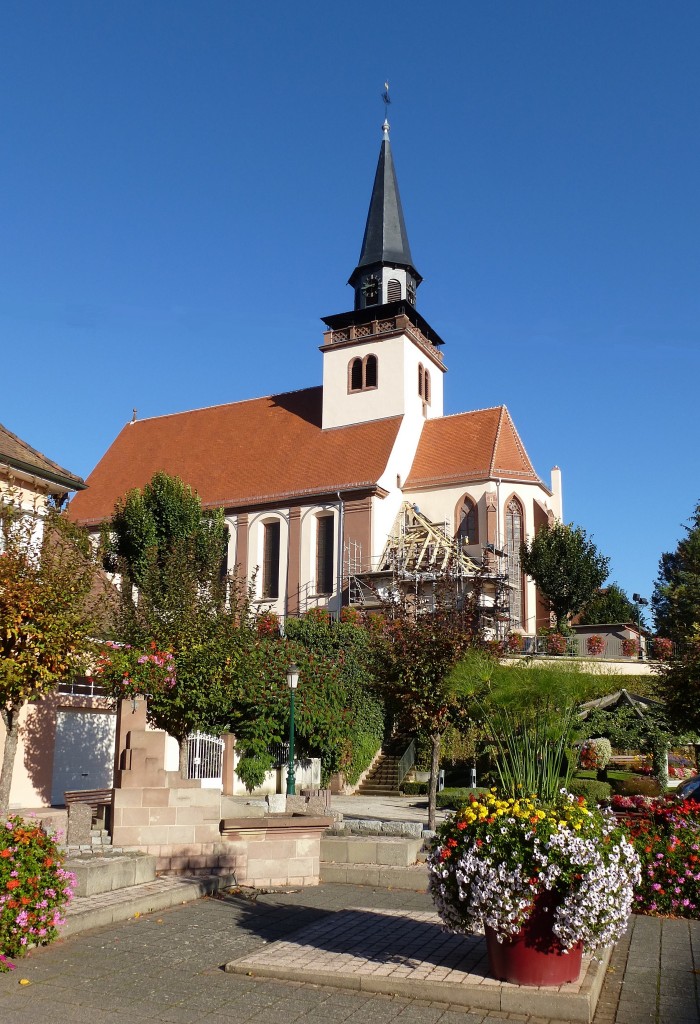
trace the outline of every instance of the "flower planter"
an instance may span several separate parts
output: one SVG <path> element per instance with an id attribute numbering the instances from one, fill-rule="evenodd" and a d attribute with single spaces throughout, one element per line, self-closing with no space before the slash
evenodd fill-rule
<path id="1" fill-rule="evenodd" d="M 582 946 L 580 942 L 568 952 L 564 952 L 559 941 L 552 928 L 555 907 L 551 893 L 544 893 L 535 898 L 535 909 L 518 934 L 499 943 L 496 931 L 487 926 L 485 931 L 490 970 L 494 978 L 516 984 L 528 986 L 556 986 L 577 981 L 580 975 L 582 960 Z"/>

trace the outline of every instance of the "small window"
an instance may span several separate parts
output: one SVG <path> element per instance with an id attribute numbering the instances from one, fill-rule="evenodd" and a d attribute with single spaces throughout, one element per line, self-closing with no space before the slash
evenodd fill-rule
<path id="1" fill-rule="evenodd" d="M 363 370 L 362 359 L 356 358 L 351 362 L 350 369 L 350 391 L 358 391 L 362 390 L 363 382 Z"/>
<path id="2" fill-rule="evenodd" d="M 401 299 L 401 284 L 399 280 L 395 279 L 388 280 L 387 291 L 387 302 L 397 301 Z"/>
<path id="3" fill-rule="evenodd" d="M 361 359 L 358 357 L 351 361 L 348 367 L 348 389 L 349 393 L 358 392 L 369 389 L 376 389 L 378 386 L 378 358 L 372 354 Z"/>
<path id="4" fill-rule="evenodd" d="M 426 403 L 430 404 L 431 398 L 431 391 L 430 374 L 427 368 L 424 372 L 424 391 L 423 396 Z"/>
<path id="5" fill-rule="evenodd" d="M 280 530 L 280 521 L 264 523 L 263 556 L 262 597 L 266 599 L 277 599 L 279 595 Z"/>
<path id="6" fill-rule="evenodd" d="M 316 571 L 316 585 L 317 593 L 327 595 L 333 593 L 334 573 L 334 520 L 332 515 L 317 517 Z"/>
<path id="7" fill-rule="evenodd" d="M 419 364 L 418 369 L 418 392 L 420 397 L 423 398 L 424 392 L 424 369 L 422 364 Z"/>

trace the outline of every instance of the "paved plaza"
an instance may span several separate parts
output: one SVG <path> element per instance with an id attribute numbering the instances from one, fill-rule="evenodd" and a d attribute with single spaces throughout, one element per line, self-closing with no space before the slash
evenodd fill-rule
<path id="1" fill-rule="evenodd" d="M 535 1024 L 561 1024 L 562 1018 L 490 1010 L 468 1011 L 443 999 L 402 997 L 224 972 L 226 963 L 263 952 L 270 943 L 289 940 L 294 934 L 349 908 L 424 914 L 433 908 L 425 894 L 340 885 L 326 885 L 293 892 L 238 895 L 205 898 L 76 934 L 30 954 L 13 973 L 0 975 L 0 1021 L 4 1024 L 83 1024 L 120 1024 L 145 1021 L 179 1024 L 287 1024 L 307 1020 L 312 1024 L 384 1024 L 492 1024 L 506 1019 Z M 691 1024 L 699 1021 L 696 971 L 700 970 L 700 923 L 635 917 L 625 938 L 615 947 L 593 1024 Z"/>

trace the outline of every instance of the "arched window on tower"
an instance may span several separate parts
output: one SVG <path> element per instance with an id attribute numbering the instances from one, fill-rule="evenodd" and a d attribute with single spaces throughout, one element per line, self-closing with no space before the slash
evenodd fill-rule
<path id="1" fill-rule="evenodd" d="M 431 401 L 431 388 L 430 375 L 429 371 L 425 368 L 424 375 L 424 395 L 423 393 L 424 401 L 429 405 Z"/>
<path id="2" fill-rule="evenodd" d="M 358 391 L 362 390 L 363 382 L 363 366 L 361 358 L 356 358 L 351 361 L 349 368 L 349 391 Z"/>
<path id="3" fill-rule="evenodd" d="M 401 282 L 397 279 L 389 279 L 387 286 L 387 302 L 397 301 L 401 299 Z"/>
<path id="4" fill-rule="evenodd" d="M 459 512 L 458 538 L 463 545 L 471 545 L 478 544 L 479 540 L 478 519 L 478 508 L 476 504 L 469 496 L 465 496 Z"/>
<path id="5" fill-rule="evenodd" d="M 377 389 L 378 385 L 378 357 L 372 353 L 363 358 L 357 357 L 348 364 L 348 393 Z"/>
<path id="6" fill-rule="evenodd" d="M 422 399 L 424 395 L 424 368 L 422 364 L 418 364 L 418 394 Z"/>
<path id="7" fill-rule="evenodd" d="M 520 548 L 524 538 L 524 518 L 522 505 L 518 498 L 514 496 L 507 503 L 505 513 L 505 550 L 507 555 L 508 569 L 508 579 L 510 586 L 510 628 L 523 628 L 523 577 L 520 559 Z"/>

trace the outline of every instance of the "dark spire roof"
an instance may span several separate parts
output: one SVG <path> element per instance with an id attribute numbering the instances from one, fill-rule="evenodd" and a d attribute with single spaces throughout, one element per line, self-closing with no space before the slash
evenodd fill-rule
<path id="1" fill-rule="evenodd" d="M 414 266 L 406 230 L 389 138 L 389 123 L 385 121 L 383 127 L 384 136 L 382 141 L 359 262 L 349 281 L 352 285 L 360 269 L 379 264 L 391 264 L 411 268 L 418 281 L 422 280 Z"/>

